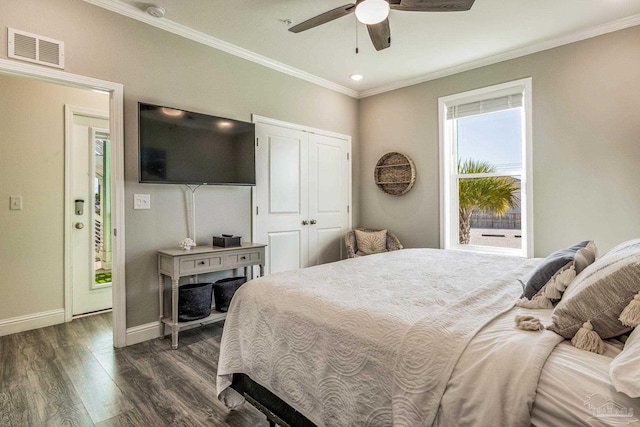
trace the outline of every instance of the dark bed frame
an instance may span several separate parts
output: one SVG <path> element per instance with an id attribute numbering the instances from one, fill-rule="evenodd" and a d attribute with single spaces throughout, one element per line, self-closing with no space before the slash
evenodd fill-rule
<path id="1" fill-rule="evenodd" d="M 277 425 L 283 427 L 318 427 L 303 415 L 270 391 L 254 381 L 246 374 L 238 373 L 234 373 L 231 387 L 245 397 L 246 401 L 265 414 L 271 427 Z"/>

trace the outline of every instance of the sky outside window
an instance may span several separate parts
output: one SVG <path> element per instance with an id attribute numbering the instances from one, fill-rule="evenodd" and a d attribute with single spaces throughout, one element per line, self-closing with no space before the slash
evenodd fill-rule
<path id="1" fill-rule="evenodd" d="M 521 108 L 515 108 L 491 113 L 470 116 L 457 119 L 457 130 L 458 158 L 462 162 L 468 159 L 487 162 L 494 166 L 497 172 L 511 170 L 522 170 L 522 149 Z"/>

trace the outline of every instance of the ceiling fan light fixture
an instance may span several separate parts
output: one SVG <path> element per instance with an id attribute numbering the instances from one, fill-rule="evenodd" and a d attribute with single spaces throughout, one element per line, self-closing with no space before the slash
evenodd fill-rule
<path id="1" fill-rule="evenodd" d="M 360 22 L 367 25 L 371 25 L 379 23 L 383 21 L 388 17 L 390 9 L 389 3 L 385 0 L 365 0 L 357 4 L 355 11 L 355 15 Z"/>

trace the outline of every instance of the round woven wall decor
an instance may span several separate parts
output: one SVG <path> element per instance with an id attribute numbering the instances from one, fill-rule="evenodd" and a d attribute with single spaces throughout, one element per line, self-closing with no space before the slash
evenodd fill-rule
<path id="1" fill-rule="evenodd" d="M 374 176 L 375 182 L 379 189 L 388 194 L 395 196 L 400 196 L 405 194 L 413 187 L 416 177 L 416 171 L 414 163 L 410 157 L 402 153 L 396 152 L 389 152 L 382 156 L 377 163 L 374 172 Z"/>

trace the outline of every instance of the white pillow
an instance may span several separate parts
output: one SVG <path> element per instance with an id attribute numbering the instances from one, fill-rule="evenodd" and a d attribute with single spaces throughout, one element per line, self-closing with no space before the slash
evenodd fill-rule
<path id="1" fill-rule="evenodd" d="M 633 398 L 640 398 L 640 327 L 636 327 L 627 340 L 623 351 L 616 356 L 612 361 L 610 365 L 610 378 L 617 392 L 621 392 Z"/>

